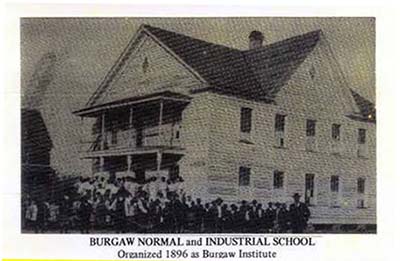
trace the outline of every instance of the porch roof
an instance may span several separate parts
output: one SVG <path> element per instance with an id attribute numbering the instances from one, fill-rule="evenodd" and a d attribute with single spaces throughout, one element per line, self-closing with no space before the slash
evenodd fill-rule
<path id="1" fill-rule="evenodd" d="M 183 155 L 185 150 L 183 148 L 174 146 L 173 147 L 167 146 L 145 146 L 138 148 L 139 147 L 133 148 L 120 148 L 103 150 L 95 151 L 89 151 L 82 153 L 81 158 L 85 158 L 90 159 L 88 158 L 109 157 L 119 156 L 136 155 L 153 154 L 159 152 L 160 152 L 164 154 L 170 154 Z"/>
<path id="2" fill-rule="evenodd" d="M 88 107 L 72 112 L 78 116 L 87 117 L 96 117 L 100 112 L 117 108 L 132 106 L 143 104 L 148 104 L 156 102 L 163 100 L 172 102 L 177 103 L 190 103 L 191 97 L 180 93 L 168 91 L 154 93 L 147 95 L 132 97 L 104 104 Z"/>

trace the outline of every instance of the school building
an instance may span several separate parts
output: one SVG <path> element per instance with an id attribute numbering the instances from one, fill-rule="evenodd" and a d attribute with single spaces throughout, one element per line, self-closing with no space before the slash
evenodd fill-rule
<path id="1" fill-rule="evenodd" d="M 249 49 L 240 50 L 208 42 L 178 33 L 147 25 L 142 25 L 85 106 L 74 114 L 94 122 L 89 145 L 81 155 L 84 160 L 92 160 L 93 174 L 100 173 L 113 176 L 131 175 L 140 180 L 152 176 L 183 177 L 186 190 L 194 198 L 199 197 L 206 201 L 219 197 L 228 202 L 256 199 L 260 202 L 292 202 L 292 195 L 297 192 L 310 207 L 313 223 L 346 224 L 376 224 L 376 143 L 375 106 L 356 92 L 353 87 L 348 85 L 327 39 L 322 31 L 313 31 L 273 43 L 264 43 L 268 32 L 249 31 Z"/>

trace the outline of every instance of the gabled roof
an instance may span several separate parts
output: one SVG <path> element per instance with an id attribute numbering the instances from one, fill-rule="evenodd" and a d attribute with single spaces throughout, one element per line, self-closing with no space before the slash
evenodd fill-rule
<path id="1" fill-rule="evenodd" d="M 161 43 L 178 57 L 188 66 L 202 77 L 208 84 L 208 89 L 214 91 L 225 94 L 239 96 L 247 99 L 271 101 L 282 86 L 284 86 L 296 69 L 304 60 L 316 45 L 320 38 L 320 31 L 315 31 L 294 37 L 259 48 L 252 50 L 247 50 L 243 51 L 193 38 L 185 35 L 170 31 L 148 25 L 143 25 L 137 35 L 143 32 L 147 33 Z M 128 46 L 117 62 L 110 71 L 98 89 L 88 102 L 86 108 L 100 105 L 101 95 L 106 95 L 106 89 L 111 87 L 112 78 L 116 75 L 132 51 L 129 51 L 134 43 L 134 38 Z"/>
<path id="2" fill-rule="evenodd" d="M 376 122 L 376 113 L 375 104 L 370 101 L 362 96 L 354 90 L 350 89 L 351 93 L 360 112 L 358 115 L 353 115 L 349 117 L 354 118 L 355 118 L 359 120 L 371 122 Z"/>
<path id="3" fill-rule="evenodd" d="M 183 60 L 187 64 L 201 75 L 209 84 L 215 90 L 234 95 L 238 95 L 253 99 L 258 99 L 266 96 L 266 93 L 249 67 L 245 56 L 242 51 L 224 46 L 207 42 L 177 33 L 146 25 L 143 27 L 146 29 Z"/>

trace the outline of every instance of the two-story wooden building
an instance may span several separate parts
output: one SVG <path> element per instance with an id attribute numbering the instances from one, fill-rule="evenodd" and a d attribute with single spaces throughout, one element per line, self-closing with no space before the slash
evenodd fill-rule
<path id="1" fill-rule="evenodd" d="M 240 50 L 223 46 L 147 25 L 142 25 L 83 109 L 74 112 L 77 116 L 94 118 L 92 141 L 82 157 L 93 161 L 93 172 L 133 175 L 140 180 L 152 175 L 183 176 L 187 194 L 209 200 L 219 197 L 231 202 L 255 199 L 264 203 L 271 201 L 289 202 L 293 193 L 299 192 L 311 207 L 313 223 L 376 223 L 375 107 L 349 87 L 322 31 L 315 31 L 263 46 L 263 33 L 256 31 L 250 33 L 248 50 Z"/>

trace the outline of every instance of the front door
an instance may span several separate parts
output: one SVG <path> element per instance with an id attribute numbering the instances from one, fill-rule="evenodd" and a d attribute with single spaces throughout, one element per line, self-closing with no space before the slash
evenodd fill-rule
<path id="1" fill-rule="evenodd" d="M 307 205 L 314 204 L 314 181 L 315 175 L 313 174 L 306 174 L 305 177 L 305 202 Z"/>

